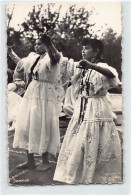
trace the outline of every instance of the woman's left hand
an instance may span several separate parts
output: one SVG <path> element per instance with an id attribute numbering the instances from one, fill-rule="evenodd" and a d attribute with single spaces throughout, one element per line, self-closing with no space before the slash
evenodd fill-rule
<path id="1" fill-rule="evenodd" d="M 91 63 L 88 61 L 84 59 L 80 61 L 79 62 L 79 66 L 78 64 L 77 68 L 85 69 L 87 69 L 91 68 Z"/>

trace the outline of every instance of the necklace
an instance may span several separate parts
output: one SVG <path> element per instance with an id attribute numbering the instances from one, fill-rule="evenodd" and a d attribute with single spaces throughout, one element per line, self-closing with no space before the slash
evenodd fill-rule
<path id="1" fill-rule="evenodd" d="M 84 87 L 87 87 L 85 88 L 86 92 L 86 95 L 90 96 L 89 95 L 90 84 L 89 80 L 91 75 L 92 70 L 90 70 L 90 71 L 87 75 L 85 80 L 85 84 L 84 85 L 83 79 L 85 75 L 85 70 L 83 70 L 80 87 L 81 87 L 81 97 L 80 102 L 81 100 L 80 104 L 80 108 L 79 123 L 81 124 L 83 122 L 86 108 L 87 102 L 88 104 L 88 98 L 84 97 L 82 94 L 84 90 Z"/>
<path id="2" fill-rule="evenodd" d="M 92 68 L 91 70 L 87 70 L 89 71 L 86 77 L 85 81 L 86 95 L 90 96 L 89 95 L 90 83 L 89 79 L 90 81 L 91 72 L 92 74 Z"/>

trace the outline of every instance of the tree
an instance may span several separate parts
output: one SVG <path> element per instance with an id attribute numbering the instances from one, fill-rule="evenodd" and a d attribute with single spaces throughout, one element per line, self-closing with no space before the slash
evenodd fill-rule
<path id="1" fill-rule="evenodd" d="M 26 20 L 22 25 L 23 28 L 21 32 L 22 32 L 23 36 L 24 37 L 28 38 L 33 45 L 34 40 L 38 37 L 43 33 L 48 33 L 52 38 L 57 47 L 63 52 L 65 56 L 74 58 L 75 60 L 79 60 L 81 57 L 80 51 L 81 49 L 81 44 L 84 37 L 90 37 L 92 36 L 89 31 L 89 27 L 91 27 L 95 24 L 92 24 L 92 25 L 88 23 L 88 19 L 91 12 L 87 11 L 85 7 L 77 8 L 76 5 L 70 5 L 64 16 L 63 14 L 62 16 L 62 11 L 61 9 L 62 5 L 58 6 L 57 9 L 54 9 L 55 5 L 55 3 L 48 3 L 46 9 L 43 4 L 38 5 L 33 7 L 32 11 L 28 14 L 28 18 Z"/>
<path id="2" fill-rule="evenodd" d="M 24 23 L 23 22 L 19 31 L 15 31 L 15 29 L 8 26 L 7 33 L 7 39 L 8 37 L 7 43 L 9 46 L 13 46 L 14 51 L 18 54 L 19 57 L 24 57 L 28 55 L 30 51 L 34 51 L 35 39 L 40 36 L 44 33 L 48 33 L 51 37 L 58 50 L 62 51 L 63 55 L 69 58 L 72 58 L 77 61 L 81 59 L 81 54 L 82 44 L 83 38 L 87 37 L 90 38 L 94 37 L 97 38 L 97 32 L 96 35 L 93 31 L 93 27 L 96 24 L 89 24 L 89 18 L 94 10 L 87 11 L 86 4 L 85 2 L 85 6 L 77 7 L 76 5 L 70 4 L 67 9 L 63 14 L 63 6 L 61 3 L 59 6 L 55 3 L 49 3 L 45 4 L 40 4 L 33 6 L 32 11 L 28 15 Z M 104 51 L 104 56 L 108 64 L 116 68 L 121 79 L 121 37 L 117 37 L 115 32 L 111 29 L 107 29 L 109 30 L 103 34 L 102 40 L 104 43 L 105 48 Z M 10 68 L 14 70 L 14 66 L 11 65 L 11 59 L 8 63 Z M 11 17 L 9 14 L 8 16 L 9 20 Z"/>
<path id="3" fill-rule="evenodd" d="M 121 36 L 117 36 L 117 35 L 111 28 L 106 32 L 105 33 L 102 39 L 104 43 L 104 56 L 107 63 L 115 68 L 116 68 L 117 71 L 119 75 L 120 80 L 122 76 L 121 65 L 122 59 L 121 54 L 122 56 L 121 51 L 121 40 L 122 40 Z"/>

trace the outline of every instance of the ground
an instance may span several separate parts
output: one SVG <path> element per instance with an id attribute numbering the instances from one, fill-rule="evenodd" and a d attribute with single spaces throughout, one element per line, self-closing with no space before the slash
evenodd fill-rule
<path id="1" fill-rule="evenodd" d="M 60 183 L 53 181 L 53 177 L 56 165 L 57 159 L 57 157 L 55 157 L 52 155 L 49 156 L 49 159 L 51 167 L 46 171 L 40 172 L 33 170 L 20 170 L 16 169 L 16 166 L 26 161 L 26 154 L 25 150 L 19 149 L 15 149 L 12 147 L 14 134 L 14 131 L 10 131 L 8 132 L 9 154 L 9 184 L 12 185 L 45 185 L 52 184 L 52 185 L 56 184 L 60 184 Z M 69 119 L 65 119 L 65 117 L 60 119 L 60 126 L 61 142 L 63 141 L 64 135 L 66 131 L 68 123 L 69 123 Z M 35 155 L 35 159 L 36 165 L 41 163 L 41 158 L 39 155 Z"/>
<path id="2" fill-rule="evenodd" d="M 9 184 L 12 185 L 47 185 L 52 184 L 50 185 L 58 184 L 62 184 L 54 181 L 53 182 L 53 177 L 56 165 L 57 159 L 57 158 L 52 155 L 49 156 L 49 159 L 51 166 L 47 171 L 40 172 L 33 170 L 20 170 L 16 169 L 16 166 L 26 161 L 26 154 L 25 150 L 15 149 L 12 147 L 14 134 L 14 131 L 10 131 L 8 132 L 9 148 Z M 60 127 L 61 141 L 63 141 L 64 135 L 66 131 L 69 121 L 69 119 L 67 119 L 64 117 L 60 119 Z M 35 159 L 36 165 L 41 163 L 41 158 L 39 155 L 35 155 Z M 122 133 L 121 131 L 122 127 L 120 126 L 117 127 L 120 136 L 121 138 Z"/>

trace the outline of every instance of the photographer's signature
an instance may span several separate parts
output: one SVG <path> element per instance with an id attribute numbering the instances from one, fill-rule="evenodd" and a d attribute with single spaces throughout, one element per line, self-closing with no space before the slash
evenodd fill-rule
<path id="1" fill-rule="evenodd" d="M 16 184 L 25 183 L 29 183 L 29 179 L 13 179 L 13 182 L 11 183 Z"/>

